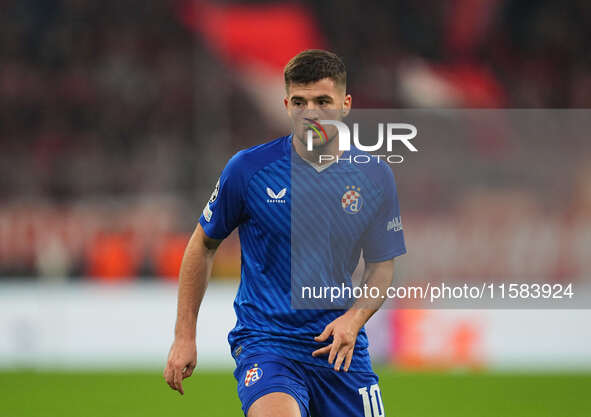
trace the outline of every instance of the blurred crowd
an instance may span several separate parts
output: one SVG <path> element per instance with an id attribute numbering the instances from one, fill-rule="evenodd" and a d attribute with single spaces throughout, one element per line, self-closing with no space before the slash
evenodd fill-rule
<path id="1" fill-rule="evenodd" d="M 258 110 L 232 70 L 200 36 L 181 22 L 183 1 L 4 0 L 0 17 L 0 262 L 0 277 L 41 276 L 112 278 L 142 276 L 176 276 L 184 245 L 226 159 L 239 149 L 283 133 Z M 591 3 L 584 0 L 561 2 L 546 0 L 427 0 L 378 2 L 301 0 L 300 4 L 312 15 L 329 48 L 343 57 L 349 69 L 349 88 L 358 107 L 404 107 L 591 108 L 591 55 L 583 53 L 591 36 Z M 237 275 L 236 242 L 228 242 L 225 261 L 218 266 L 218 275 Z M 433 192 L 418 197 L 422 207 L 437 208 L 441 203 Z M 218 1 L 223 5 L 275 4 L 270 1 Z"/>
<path id="2" fill-rule="evenodd" d="M 457 107 L 564 108 L 591 108 L 591 57 L 583 53 L 591 36 L 591 3 L 584 0 L 561 2 L 549 0 L 456 0 L 444 1 L 432 0 L 368 2 L 330 0 L 321 2 L 309 1 L 309 5 L 318 11 L 323 28 L 330 37 L 330 44 L 344 56 L 352 77 L 352 88 L 361 107 L 410 107 L 408 93 L 393 68 L 417 70 L 417 61 L 454 85 L 461 84 L 465 94 L 463 101 L 450 103 Z M 430 96 L 436 92 L 431 88 Z"/>
<path id="3" fill-rule="evenodd" d="M 26 0 L 3 2 L 3 11 L 0 17 L 0 135 L 2 139 L 0 193 L 2 199 L 41 197 L 57 201 L 71 200 L 92 196 L 171 191 L 188 184 L 194 174 L 189 160 L 183 163 L 183 150 L 193 145 L 193 90 L 194 86 L 192 37 L 179 26 L 167 2 Z"/>

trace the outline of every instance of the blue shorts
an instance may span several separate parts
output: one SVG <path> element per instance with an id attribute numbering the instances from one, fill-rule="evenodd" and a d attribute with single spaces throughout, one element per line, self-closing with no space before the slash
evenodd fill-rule
<path id="1" fill-rule="evenodd" d="M 282 392 L 290 395 L 298 402 L 302 417 L 381 417 L 385 416 L 377 375 L 372 372 L 337 372 L 330 368 L 316 366 L 288 359 L 277 355 L 265 353 L 241 358 L 238 363 L 234 375 L 238 382 L 238 393 L 245 417 L 249 408 L 256 400 L 264 395 L 274 392 Z"/>

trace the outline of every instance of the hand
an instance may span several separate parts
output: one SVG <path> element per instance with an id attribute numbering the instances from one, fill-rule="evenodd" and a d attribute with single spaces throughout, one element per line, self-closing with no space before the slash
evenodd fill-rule
<path id="1" fill-rule="evenodd" d="M 184 391 L 182 385 L 182 380 L 191 376 L 196 366 L 197 353 L 196 350 L 196 344 L 194 340 L 181 340 L 175 339 L 170 351 L 165 369 L 163 375 L 169 386 L 183 395 Z"/>
<path id="2" fill-rule="evenodd" d="M 359 320 L 350 310 L 327 325 L 321 334 L 313 339 L 318 342 L 325 342 L 332 334 L 333 338 L 332 343 L 322 348 L 316 350 L 311 355 L 315 357 L 328 354 L 328 362 L 332 365 L 334 360 L 334 370 L 339 371 L 344 361 L 343 371 L 347 372 L 350 366 L 358 333 L 363 324 Z"/>

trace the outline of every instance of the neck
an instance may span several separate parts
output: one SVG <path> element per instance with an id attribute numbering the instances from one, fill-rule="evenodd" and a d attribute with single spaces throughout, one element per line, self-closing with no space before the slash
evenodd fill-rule
<path id="1" fill-rule="evenodd" d="M 302 142 L 293 134 L 292 144 L 293 148 L 301 158 L 313 164 L 322 165 L 328 164 L 332 162 L 342 155 L 343 151 L 338 150 L 338 145 L 339 141 L 336 137 L 326 144 L 321 146 L 314 147 L 311 151 L 307 150 L 307 144 Z M 320 160 L 320 155 L 330 155 L 334 157 L 333 159 L 327 158 Z"/>

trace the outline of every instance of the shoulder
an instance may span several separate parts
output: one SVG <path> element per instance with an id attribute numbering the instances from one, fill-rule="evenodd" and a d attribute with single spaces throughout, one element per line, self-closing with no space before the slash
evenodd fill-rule
<path id="1" fill-rule="evenodd" d="M 247 176 L 252 173 L 257 171 L 270 163 L 282 158 L 286 155 L 288 136 L 284 136 L 265 143 L 241 150 L 232 157 L 227 164 L 226 169 L 236 173 L 240 173 Z"/>
<path id="2" fill-rule="evenodd" d="M 232 156 L 228 162 L 222 175 L 224 177 L 231 177 L 236 180 L 239 180 L 245 184 L 252 175 L 271 163 L 286 156 L 288 145 L 289 136 L 284 136 L 265 143 L 241 150 Z"/>

